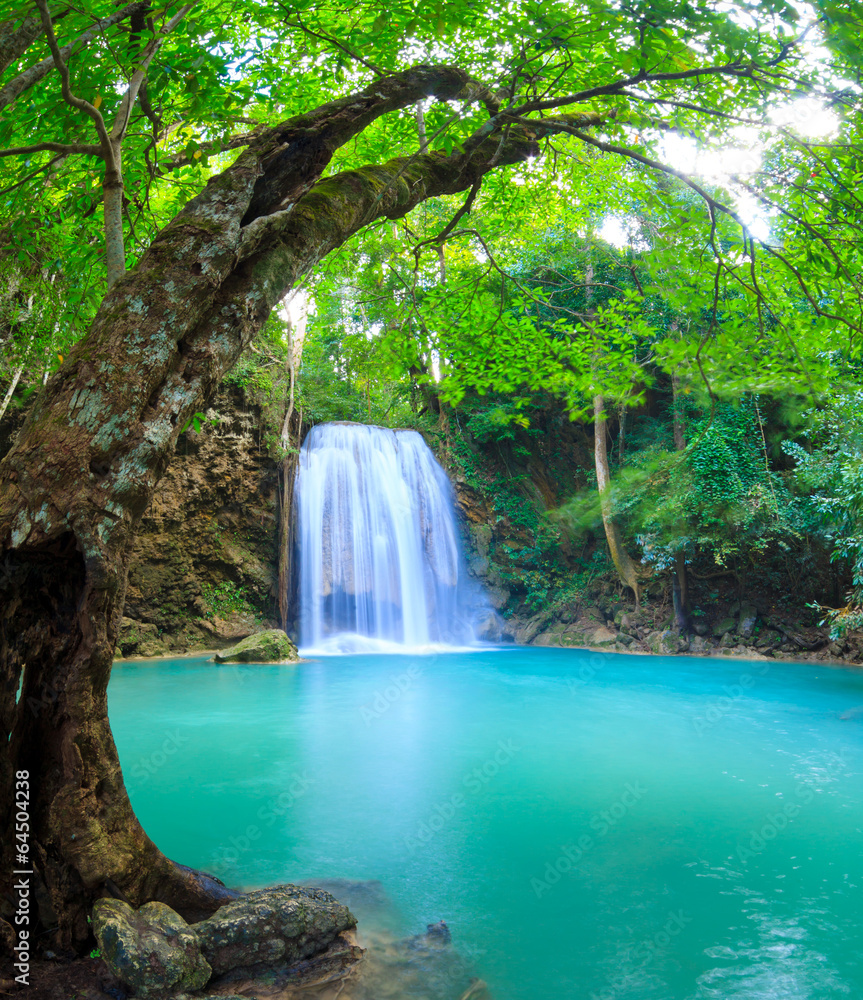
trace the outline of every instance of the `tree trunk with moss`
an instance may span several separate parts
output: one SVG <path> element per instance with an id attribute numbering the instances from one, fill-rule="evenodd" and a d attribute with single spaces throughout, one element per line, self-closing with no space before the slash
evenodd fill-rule
<path id="1" fill-rule="evenodd" d="M 16 771 L 27 770 L 31 781 L 32 850 L 42 931 L 55 927 L 54 944 L 81 948 L 88 939 L 87 913 L 93 899 L 108 892 L 123 894 L 133 905 L 160 899 L 191 919 L 212 911 L 230 895 L 219 882 L 166 859 L 141 828 L 129 802 L 107 716 L 107 686 L 124 603 L 130 543 L 188 419 L 203 406 L 285 293 L 333 249 L 377 218 L 400 218 L 426 198 L 467 190 L 490 168 L 519 162 L 536 152 L 536 126 L 529 136 L 517 125 L 501 140 L 500 126 L 450 154 L 426 153 L 319 179 L 335 151 L 387 111 L 407 107 L 430 95 L 449 100 L 473 89 L 464 73 L 451 67 L 419 67 L 376 82 L 371 88 L 260 132 L 232 166 L 212 180 L 153 241 L 137 266 L 110 289 L 88 333 L 45 386 L 12 449 L 0 465 L 0 680 L 0 737 L 5 748 L 0 765 L 0 797 L 11 803 Z M 11 870 L 12 813 L 4 817 L 2 865 L 7 888 Z M 0 929 L 9 940 L 11 928 L 0 919 Z"/>

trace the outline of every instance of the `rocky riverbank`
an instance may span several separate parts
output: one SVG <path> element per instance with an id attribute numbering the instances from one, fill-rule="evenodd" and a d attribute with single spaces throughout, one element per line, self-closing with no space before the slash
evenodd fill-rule
<path id="1" fill-rule="evenodd" d="M 665 655 L 694 654 L 717 656 L 771 657 L 777 659 L 825 661 L 854 664 L 863 661 L 863 636 L 833 641 L 822 627 L 801 627 L 771 608 L 761 611 L 753 604 L 736 602 L 693 617 L 689 628 L 682 630 L 676 626 L 673 614 L 667 606 L 649 604 L 637 609 L 633 604 L 609 598 L 590 605 L 571 604 L 525 617 L 515 616 L 503 620 L 499 638 L 520 644 L 557 647 L 584 648 L 609 652 Z"/>

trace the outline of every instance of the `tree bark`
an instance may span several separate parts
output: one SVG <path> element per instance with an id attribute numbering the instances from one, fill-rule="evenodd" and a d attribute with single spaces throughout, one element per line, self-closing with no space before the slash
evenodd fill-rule
<path id="1" fill-rule="evenodd" d="M 639 569 L 629 555 L 623 542 L 619 526 L 613 514 L 610 486 L 611 481 L 606 439 L 606 419 L 603 395 L 595 395 L 594 400 L 594 439 L 595 465 L 603 525 L 612 560 L 622 583 L 633 589 L 637 606 L 641 602 L 641 583 Z"/>
<path id="2" fill-rule="evenodd" d="M 92 900 L 114 885 L 136 906 L 153 899 L 164 901 L 192 920 L 218 907 L 231 895 L 220 883 L 166 859 L 144 833 L 129 803 L 107 717 L 107 688 L 126 590 L 129 546 L 138 523 L 172 457 L 181 428 L 212 393 L 263 324 L 273 305 L 329 252 L 378 217 L 400 218 L 426 198 L 468 190 L 488 169 L 520 162 L 537 151 L 535 137 L 545 126 L 511 127 L 503 143 L 494 131 L 465 151 L 403 158 L 318 180 L 335 150 L 383 114 L 430 96 L 453 99 L 464 89 L 468 77 L 453 67 L 417 67 L 265 131 L 226 171 L 211 181 L 155 239 L 137 266 L 110 289 L 88 333 L 45 386 L 0 471 L 0 739 L 7 749 L 0 762 L 0 797 L 11 803 L 15 770 L 28 770 L 36 787 L 32 804 L 32 855 L 40 885 L 40 918 L 44 928 L 56 927 L 57 944 L 82 948 L 90 935 L 85 918 Z M 3 878 L 10 872 L 11 816 L 4 819 Z"/>
<path id="3" fill-rule="evenodd" d="M 0 74 L 4 73 L 12 64 L 18 60 L 43 30 L 39 16 L 28 15 L 19 20 L 11 20 L 0 22 Z"/>

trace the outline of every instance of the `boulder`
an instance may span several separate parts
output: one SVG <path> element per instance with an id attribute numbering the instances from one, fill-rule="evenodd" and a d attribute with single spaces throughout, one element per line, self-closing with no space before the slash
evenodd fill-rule
<path id="1" fill-rule="evenodd" d="M 589 639 L 590 645 L 597 646 L 604 646 L 611 645 L 618 639 L 617 634 L 605 626 L 602 626 L 589 633 Z"/>
<path id="2" fill-rule="evenodd" d="M 751 638 L 754 632 L 757 621 L 757 610 L 752 604 L 744 604 L 740 610 L 738 629 L 738 634 L 743 638 L 747 639 Z"/>
<path id="3" fill-rule="evenodd" d="M 695 621 L 692 626 L 692 631 L 698 636 L 702 637 L 707 636 L 710 631 L 709 625 L 703 621 Z"/>
<path id="4" fill-rule="evenodd" d="M 251 892 L 223 906 L 211 917 L 194 925 L 202 950 L 216 975 L 238 968 L 247 968 L 262 964 L 291 964 L 321 952 L 343 931 L 355 927 L 356 920 L 347 907 L 337 902 L 333 896 L 324 890 L 286 885 Z"/>
<path id="5" fill-rule="evenodd" d="M 669 629 L 661 631 L 655 631 L 650 633 L 647 638 L 647 645 L 651 652 L 658 655 L 672 655 L 678 653 L 678 644 L 680 636 L 676 631 Z"/>
<path id="6" fill-rule="evenodd" d="M 282 629 L 270 629 L 250 636 L 231 647 L 214 655 L 213 660 L 218 663 L 266 663 L 295 662 L 299 659 L 296 647 Z"/>
<path id="7" fill-rule="evenodd" d="M 706 639 L 701 634 L 697 634 L 689 640 L 689 652 L 694 653 L 703 653 L 709 651 L 710 647 Z"/>
<path id="8" fill-rule="evenodd" d="M 737 640 L 734 636 L 731 631 L 729 631 L 722 635 L 720 642 L 720 648 L 725 649 L 731 649 L 737 645 Z"/>
<path id="9" fill-rule="evenodd" d="M 621 632 L 617 637 L 618 642 L 625 646 L 629 646 L 635 641 L 633 637 L 625 633 Z"/>
<path id="10" fill-rule="evenodd" d="M 735 619 L 731 617 L 728 617 L 718 622 L 714 625 L 712 630 L 715 637 L 720 638 L 729 632 L 733 631 L 736 627 L 737 623 Z"/>
<path id="11" fill-rule="evenodd" d="M 135 910 L 125 902 L 110 898 L 98 900 L 93 907 L 92 926 L 103 959 L 113 974 L 142 997 L 155 996 L 171 991 L 199 990 L 208 982 L 212 972 L 211 967 L 202 954 L 198 936 L 182 917 L 163 903 L 150 902 Z"/>

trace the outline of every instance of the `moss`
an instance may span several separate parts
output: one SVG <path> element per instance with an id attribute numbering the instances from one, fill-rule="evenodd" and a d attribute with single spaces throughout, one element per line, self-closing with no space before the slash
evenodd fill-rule
<path id="1" fill-rule="evenodd" d="M 241 663 L 263 663 L 296 662 L 298 658 L 296 647 L 281 629 L 271 629 L 248 637 L 229 649 L 217 654 L 213 658 L 216 663 L 236 662 Z"/>

